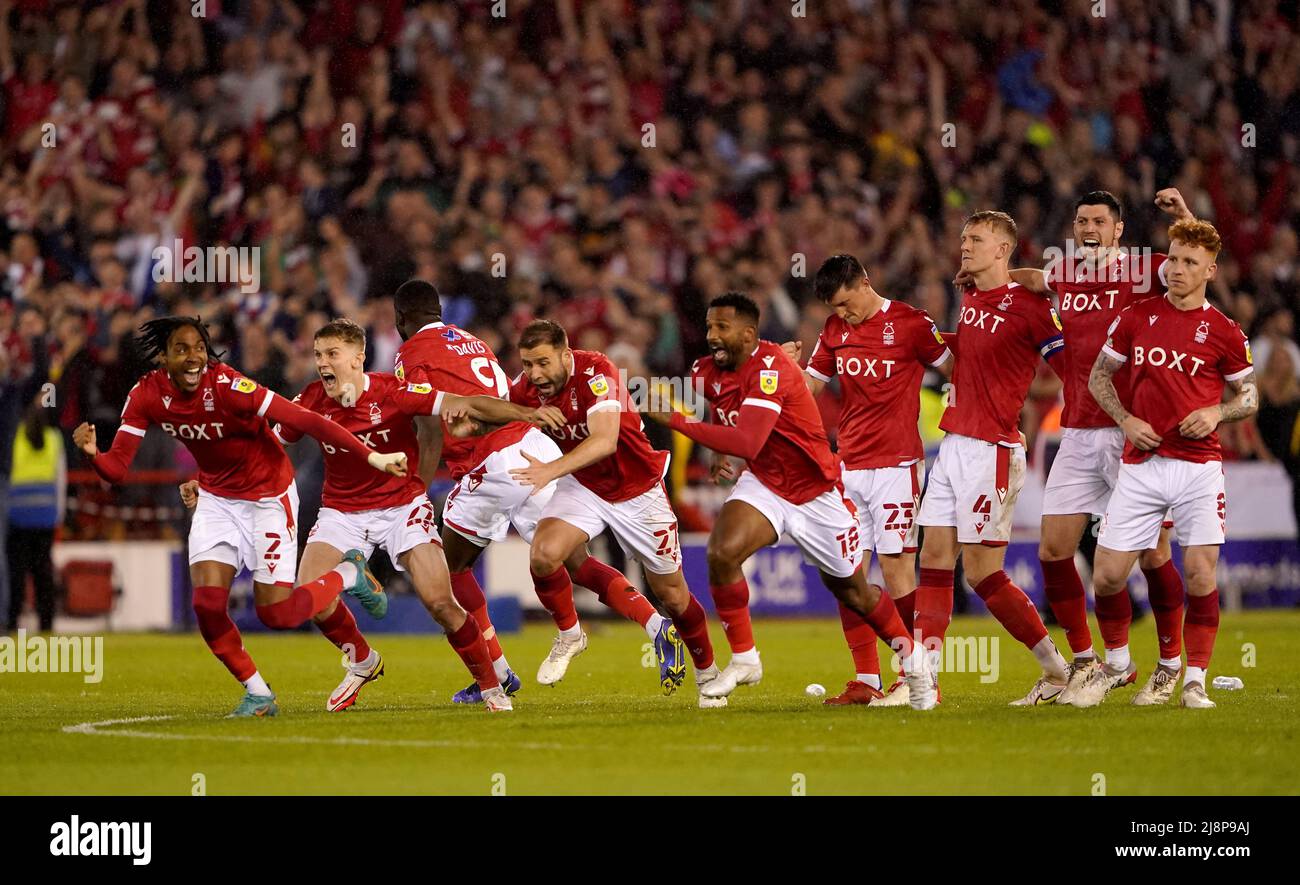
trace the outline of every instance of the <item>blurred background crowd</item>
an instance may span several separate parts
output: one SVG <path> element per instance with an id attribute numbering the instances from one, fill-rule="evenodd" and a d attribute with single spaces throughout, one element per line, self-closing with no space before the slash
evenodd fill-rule
<path id="1" fill-rule="evenodd" d="M 917 304 L 952 329 L 958 232 L 965 215 L 984 207 L 1009 210 L 1023 232 L 1015 264 L 1042 265 L 1044 248 L 1064 243 L 1078 193 L 1107 188 L 1125 203 L 1127 245 L 1166 247 L 1156 189 L 1179 186 L 1193 212 L 1218 224 L 1226 244 L 1212 298 L 1252 336 L 1264 403 L 1257 421 L 1223 429 L 1232 458 L 1281 460 L 1295 476 L 1300 450 L 1300 352 L 1295 339 L 1300 229 L 1300 23 L 1295 0 L 961 0 L 894 2 L 871 0 L 461 0 L 457 2 L 230 0 L 3 0 L 0 4 L 0 397 L 0 475 L 6 476 L 19 423 L 49 423 L 66 438 L 82 420 L 111 440 L 123 399 L 142 370 L 125 339 L 145 318 L 162 313 L 202 314 L 229 360 L 259 382 L 291 396 L 313 378 L 312 332 L 333 316 L 350 316 L 368 327 L 370 368 L 389 370 L 398 343 L 390 294 L 407 277 L 429 278 L 445 295 L 444 317 L 484 338 L 514 373 L 513 333 L 536 315 L 560 320 L 577 346 L 603 350 L 633 373 L 679 376 L 702 351 L 703 304 L 730 288 L 749 292 L 764 308 L 763 336 L 812 344 L 827 312 L 811 295 L 811 278 L 824 257 L 844 250 L 860 257 L 881 293 Z M 179 513 L 172 485 L 108 494 L 73 475 L 67 534 L 100 537 L 163 533 Z M 260 285 L 156 280 L 154 247 L 184 245 L 258 247 Z M 149 442 L 135 465 L 165 479 L 188 470 L 185 451 L 164 437 Z M 1045 369 L 1024 419 L 1030 437 L 1053 428 L 1059 386 Z M 315 446 L 297 446 L 305 510 L 312 501 Z M 53 409 L 26 409 L 53 392 Z M 823 405 L 833 422 L 835 391 Z"/>

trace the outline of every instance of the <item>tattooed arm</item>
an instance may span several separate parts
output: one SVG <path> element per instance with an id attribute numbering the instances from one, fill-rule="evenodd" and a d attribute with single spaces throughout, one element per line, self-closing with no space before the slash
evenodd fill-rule
<path id="1" fill-rule="evenodd" d="M 1244 376 L 1233 381 L 1226 382 L 1235 394 L 1231 400 L 1217 405 L 1196 410 L 1183 419 L 1179 426 L 1180 433 L 1187 438 L 1200 439 L 1215 431 L 1219 423 L 1240 421 L 1252 416 L 1258 411 L 1259 397 L 1255 375 L 1252 371 Z"/>
<path id="2" fill-rule="evenodd" d="M 1127 439 L 1140 450 L 1151 451 L 1159 446 L 1162 439 L 1147 422 L 1128 412 L 1121 403 L 1113 381 L 1114 375 L 1125 363 L 1113 358 L 1102 350 L 1093 366 L 1089 380 L 1089 390 L 1100 406 L 1123 430 Z"/>

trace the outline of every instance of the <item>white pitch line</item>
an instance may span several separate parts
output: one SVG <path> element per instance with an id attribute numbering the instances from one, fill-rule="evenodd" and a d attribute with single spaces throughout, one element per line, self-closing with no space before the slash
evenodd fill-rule
<path id="1" fill-rule="evenodd" d="M 251 743 L 313 744 L 341 746 L 386 746 L 416 748 L 455 748 L 468 749 L 501 748 L 505 749 L 589 751 L 614 748 L 607 746 L 534 742 L 400 739 L 352 737 L 348 736 L 324 737 L 292 735 L 203 735 L 118 728 L 112 726 L 176 720 L 177 716 L 163 715 L 112 719 L 65 726 L 61 729 L 63 733 L 176 741 L 205 741 Z M 848 745 L 813 745 L 796 748 L 747 745 L 705 745 L 691 744 L 691 750 L 698 752 L 758 753 L 777 752 L 827 753 L 834 754 L 844 753 L 856 755 L 875 752 L 876 746 Z M 926 747 L 922 750 L 933 752 L 938 748 Z M 915 752 L 918 748 L 913 746 L 908 749 Z"/>

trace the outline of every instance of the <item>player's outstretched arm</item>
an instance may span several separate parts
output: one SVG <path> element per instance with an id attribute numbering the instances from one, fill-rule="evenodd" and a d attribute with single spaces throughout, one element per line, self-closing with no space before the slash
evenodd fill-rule
<path id="1" fill-rule="evenodd" d="M 96 473 L 105 481 L 114 484 L 120 483 L 124 478 L 143 440 L 143 431 L 123 423 L 115 436 L 109 451 L 102 453 L 98 451 L 96 430 L 92 424 L 83 423 L 74 430 L 73 439 L 74 445 L 85 454 Z"/>
<path id="2" fill-rule="evenodd" d="M 573 473 L 612 455 L 617 447 L 621 418 L 620 410 L 606 408 L 588 413 L 587 422 L 589 436 L 561 458 L 548 462 L 543 462 L 524 452 L 523 456 L 529 461 L 529 467 L 512 469 L 511 474 L 517 481 L 534 487 L 533 495 L 559 477 Z"/>
<path id="3" fill-rule="evenodd" d="M 1180 192 L 1177 188 L 1172 187 L 1159 190 L 1155 196 L 1155 204 L 1174 221 L 1189 220 L 1194 220 L 1195 216 L 1191 211 Z"/>
<path id="4" fill-rule="evenodd" d="M 500 398 L 485 395 L 463 396 L 444 392 L 439 395 L 434 414 L 439 414 L 450 424 L 462 418 L 467 418 L 492 426 L 484 428 L 484 433 L 498 426 L 516 421 L 525 422 L 544 429 L 559 430 L 564 424 L 563 414 L 553 407 L 528 408 Z"/>
<path id="5" fill-rule="evenodd" d="M 1238 379 L 1226 382 L 1235 394 L 1232 399 L 1219 405 L 1195 410 L 1183 419 L 1179 426 L 1179 432 L 1185 437 L 1193 439 L 1201 439 L 1214 432 L 1219 424 L 1240 421 L 1250 417 L 1258 412 L 1259 398 L 1254 371 L 1252 371 Z"/>
<path id="6" fill-rule="evenodd" d="M 682 413 L 673 412 L 668 422 L 669 427 L 713 451 L 750 460 L 756 457 L 765 444 L 779 418 L 779 410 L 755 405 L 742 405 L 734 426 L 717 425 L 695 421 Z"/>
<path id="7" fill-rule="evenodd" d="M 1124 365 L 1124 361 L 1118 360 L 1102 351 L 1095 362 L 1089 378 L 1089 390 L 1099 405 L 1121 428 L 1130 442 L 1143 451 L 1149 451 L 1158 447 L 1163 440 L 1147 422 L 1133 415 L 1123 407 L 1114 384 L 1113 376 Z"/>
<path id="8" fill-rule="evenodd" d="M 273 424 L 278 423 L 292 431 L 311 436 L 319 441 L 363 458 L 375 469 L 397 476 L 406 476 L 406 457 L 404 453 L 381 454 L 368 447 L 359 439 L 340 425 L 324 417 L 299 406 L 271 391 L 271 398 L 263 414 Z"/>

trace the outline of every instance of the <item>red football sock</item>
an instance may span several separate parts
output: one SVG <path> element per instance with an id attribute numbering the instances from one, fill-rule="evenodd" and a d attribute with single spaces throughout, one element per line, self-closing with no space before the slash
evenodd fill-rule
<path id="1" fill-rule="evenodd" d="M 1161 659 L 1170 660 L 1181 656 L 1184 606 L 1184 584 L 1171 558 L 1155 570 L 1142 569 L 1147 580 L 1149 601 L 1156 624 Z"/>
<path id="2" fill-rule="evenodd" d="M 500 682 L 495 673 L 487 646 L 477 623 L 473 618 L 467 617 L 461 627 L 453 633 L 448 633 L 448 641 L 462 660 L 481 690 L 485 691 L 500 687 Z"/>
<path id="3" fill-rule="evenodd" d="M 907 631 L 899 615 L 893 600 L 883 588 L 878 588 L 879 598 L 876 604 L 868 614 L 865 620 L 875 633 L 889 645 L 899 656 L 904 665 L 912 653 L 914 643 L 913 638 Z"/>
<path id="4" fill-rule="evenodd" d="M 271 604 L 255 606 L 256 612 L 264 624 L 273 629 L 290 629 L 298 627 L 319 612 L 327 608 L 344 589 L 343 579 L 336 571 L 331 570 L 316 580 L 295 587 L 286 599 Z"/>
<path id="5" fill-rule="evenodd" d="M 921 568 L 919 586 L 915 592 L 914 611 L 914 629 L 919 629 L 922 638 L 928 647 L 933 646 L 936 639 L 941 647 L 951 616 L 953 603 L 954 581 L 954 569 Z"/>
<path id="6" fill-rule="evenodd" d="M 714 655 L 707 627 L 706 613 L 701 605 L 692 593 L 689 598 L 688 606 L 683 613 L 672 616 L 672 620 L 692 659 L 694 665 L 697 670 L 703 670 L 713 665 Z"/>
<path id="7" fill-rule="evenodd" d="M 859 615 L 841 602 L 838 607 L 842 628 L 850 650 L 856 673 L 880 676 L 880 663 L 877 645 L 877 636 L 871 625 Z"/>
<path id="8" fill-rule="evenodd" d="M 1099 628 L 1106 649 L 1114 649 L 1129 645 L 1129 631 L 1132 618 L 1132 608 L 1127 589 L 1121 589 L 1118 593 L 1107 595 L 1096 595 L 1095 608 Z"/>
<path id="9" fill-rule="evenodd" d="M 1032 651 L 1048 634 L 1036 609 L 1023 590 L 1013 583 L 1005 571 L 1000 570 L 987 577 L 975 587 L 976 594 L 983 600 L 990 611 L 1016 640 Z"/>
<path id="10" fill-rule="evenodd" d="M 326 638 L 347 654 L 352 663 L 357 663 L 365 660 L 369 657 L 371 650 L 359 628 L 355 617 L 346 605 L 341 600 L 331 614 L 317 623 L 317 627 Z"/>
<path id="11" fill-rule="evenodd" d="M 589 556 L 571 577 L 573 581 L 593 591 L 601 602 L 625 618 L 644 626 L 656 612 L 649 600 L 634 588 L 621 572 Z"/>
<path id="12" fill-rule="evenodd" d="M 1059 560 L 1040 560 L 1044 581 L 1044 588 L 1049 605 L 1059 624 L 1065 631 L 1071 650 L 1076 655 L 1093 650 L 1093 640 L 1088 623 L 1085 590 L 1072 557 Z"/>
<path id="13" fill-rule="evenodd" d="M 710 590 L 717 612 L 733 654 L 749 651 L 755 647 L 748 605 L 749 593 L 746 580 L 742 577 L 739 581 L 724 585 L 710 585 Z"/>
<path id="14" fill-rule="evenodd" d="M 475 621 L 483 635 L 493 661 L 500 659 L 503 654 L 494 626 L 490 619 L 486 599 L 472 570 L 468 569 L 450 574 L 453 594 L 456 600 Z"/>
<path id="15" fill-rule="evenodd" d="M 548 576 L 540 576 L 532 572 L 536 593 L 543 606 L 551 615 L 558 629 L 567 630 L 575 626 L 578 620 L 573 598 L 572 585 L 569 574 L 562 565 Z"/>
<path id="16" fill-rule="evenodd" d="M 242 682 L 252 677 L 257 671 L 255 664 L 243 647 L 242 638 L 227 609 L 229 589 L 217 586 L 200 586 L 193 589 L 193 606 L 200 633 L 210 649 L 236 679 Z"/>
<path id="17" fill-rule="evenodd" d="M 910 636 L 914 628 L 916 591 L 914 590 L 902 596 L 894 597 L 894 603 L 897 610 Z"/>
<path id="18" fill-rule="evenodd" d="M 1219 595 L 1217 589 L 1205 596 L 1188 596 L 1186 617 L 1183 629 L 1187 655 L 1187 666 L 1207 669 L 1211 658 L 1219 624 Z"/>

